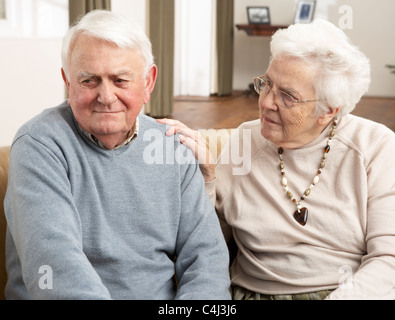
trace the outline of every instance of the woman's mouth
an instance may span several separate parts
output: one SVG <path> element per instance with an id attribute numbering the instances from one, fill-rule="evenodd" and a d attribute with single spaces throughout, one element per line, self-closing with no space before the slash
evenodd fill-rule
<path id="1" fill-rule="evenodd" d="M 264 121 L 272 124 L 279 124 L 268 117 L 267 116 L 263 116 Z"/>

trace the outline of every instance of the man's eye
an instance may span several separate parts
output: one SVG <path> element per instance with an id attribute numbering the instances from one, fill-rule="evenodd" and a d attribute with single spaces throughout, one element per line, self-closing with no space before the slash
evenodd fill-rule
<path id="1" fill-rule="evenodd" d="M 129 81 L 124 79 L 118 78 L 119 79 L 115 79 L 115 81 L 114 81 L 116 85 L 123 87 L 124 87 L 128 86 L 129 82 Z"/>
<path id="2" fill-rule="evenodd" d="M 81 81 L 82 85 L 89 87 L 92 87 L 96 85 L 97 84 L 97 80 L 93 79 L 89 78 L 91 79 L 85 79 Z"/>

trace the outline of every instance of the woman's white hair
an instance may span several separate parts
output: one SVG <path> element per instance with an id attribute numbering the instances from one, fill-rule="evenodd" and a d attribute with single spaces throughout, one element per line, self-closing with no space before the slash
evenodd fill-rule
<path id="1" fill-rule="evenodd" d="M 154 62 L 151 42 L 138 24 L 132 20 L 120 14 L 105 10 L 93 10 L 85 15 L 73 26 L 69 29 L 63 40 L 62 53 L 62 67 L 67 78 L 69 77 L 69 58 L 75 42 L 79 34 L 86 34 L 90 36 L 116 44 L 119 47 L 125 49 L 132 49 L 140 52 L 145 64 L 144 70 L 146 75 Z"/>
<path id="2" fill-rule="evenodd" d="M 274 34 L 271 41 L 271 48 L 272 60 L 277 57 L 288 56 L 304 59 L 308 64 L 316 66 L 317 70 L 316 82 L 314 84 L 317 99 L 322 99 L 323 101 L 317 103 L 316 109 L 318 114 L 322 114 L 328 111 L 328 108 L 333 108 L 342 107 L 338 116 L 343 116 L 351 112 L 362 97 L 367 91 L 370 84 L 370 63 L 366 56 L 355 46 L 351 42 L 344 32 L 329 22 L 321 19 L 316 19 L 312 24 L 298 24 L 292 25 L 286 29 L 281 29 Z"/>

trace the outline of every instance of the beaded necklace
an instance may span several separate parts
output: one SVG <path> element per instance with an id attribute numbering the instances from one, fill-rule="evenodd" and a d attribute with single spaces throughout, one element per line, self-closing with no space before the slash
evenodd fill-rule
<path id="1" fill-rule="evenodd" d="M 308 210 L 306 207 L 302 207 L 302 201 L 304 201 L 306 197 L 310 195 L 312 188 L 318 183 L 320 179 L 320 175 L 322 171 L 325 166 L 325 162 L 328 154 L 330 150 L 330 146 L 333 138 L 335 134 L 335 130 L 339 121 L 336 117 L 332 123 L 332 129 L 331 129 L 326 147 L 324 149 L 324 153 L 319 168 L 310 185 L 304 192 L 299 201 L 296 200 L 293 195 L 289 190 L 288 185 L 287 187 L 288 182 L 285 173 L 285 168 L 283 160 L 283 153 L 284 151 L 282 147 L 278 147 L 278 152 L 280 161 L 280 165 L 279 165 L 282 178 L 281 177 L 281 182 L 288 198 L 296 205 L 296 210 L 293 215 L 294 219 L 303 226 L 306 224 L 308 217 Z"/>

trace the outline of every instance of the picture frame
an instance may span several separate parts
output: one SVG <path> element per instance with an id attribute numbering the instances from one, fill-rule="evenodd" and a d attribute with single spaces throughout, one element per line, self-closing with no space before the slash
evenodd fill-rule
<path id="1" fill-rule="evenodd" d="M 248 23 L 251 24 L 270 24 L 270 14 L 269 7 L 266 6 L 262 7 L 250 6 L 252 7 L 247 7 L 247 11 Z"/>
<path id="2" fill-rule="evenodd" d="M 294 19 L 294 23 L 311 23 L 313 19 L 316 4 L 316 0 L 298 0 L 296 8 L 295 18 Z"/>

